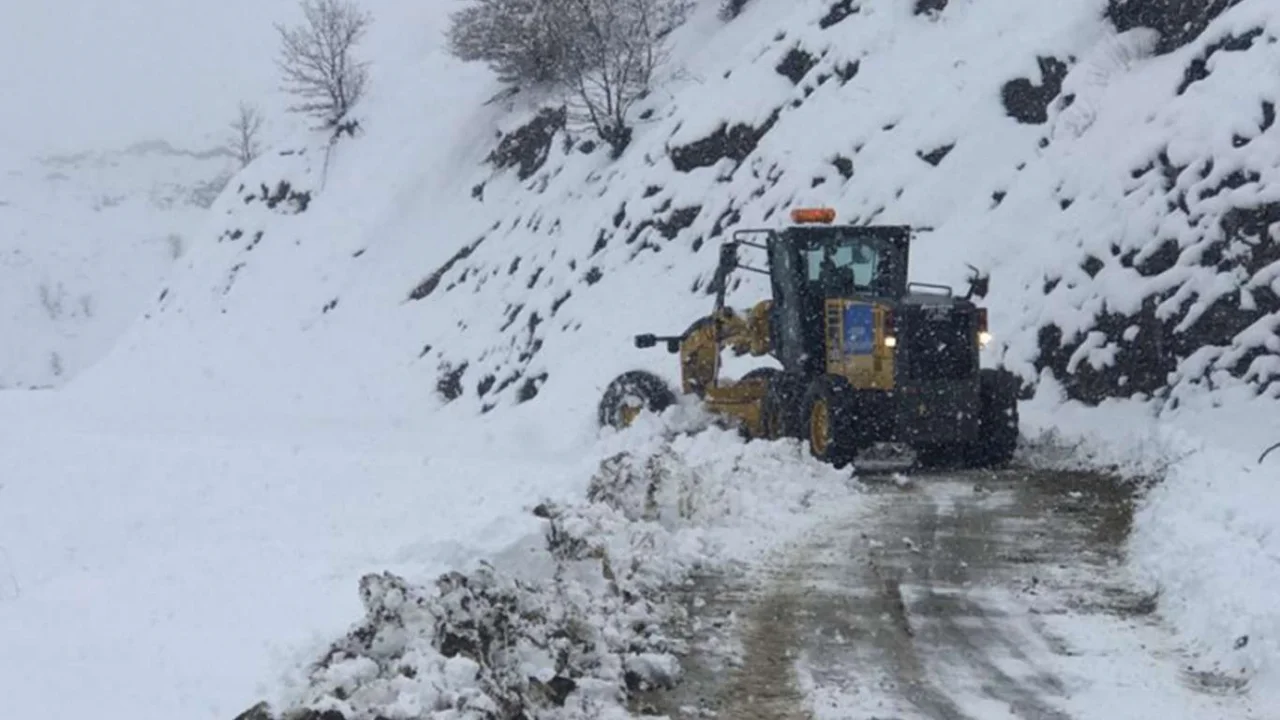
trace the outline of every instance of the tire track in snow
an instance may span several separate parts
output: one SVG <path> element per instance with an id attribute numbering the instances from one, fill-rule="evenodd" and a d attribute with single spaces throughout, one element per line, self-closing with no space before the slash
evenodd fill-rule
<path id="1" fill-rule="evenodd" d="M 729 573 L 701 580 L 695 592 L 710 601 L 694 614 L 717 615 L 715 643 L 694 640 L 687 682 L 659 708 L 675 719 L 716 716 L 758 720 L 820 720 L 850 718 L 973 720 L 1004 717 L 1043 720 L 1133 718 L 1255 718 L 1244 697 L 1224 697 L 1186 682 L 1172 658 L 1177 652 L 1145 603 L 1115 570 L 1128 527 L 1131 500 L 1108 479 L 1084 474 L 1010 471 L 1002 473 L 919 478 L 911 489 L 877 488 L 867 495 L 873 507 L 859 519 L 832 524 L 764 570 L 764 582 Z M 741 657 L 708 672 L 707 659 L 732 642 L 735 630 Z"/>
<path id="2" fill-rule="evenodd" d="M 803 695 L 798 685 L 794 666 L 796 649 L 804 645 L 800 635 L 802 601 L 788 590 L 799 578 L 791 574 L 781 578 L 778 587 L 754 607 L 748 618 L 744 641 L 745 661 L 732 682 L 721 716 L 746 720 L 807 720 L 809 716 L 803 710 Z"/>

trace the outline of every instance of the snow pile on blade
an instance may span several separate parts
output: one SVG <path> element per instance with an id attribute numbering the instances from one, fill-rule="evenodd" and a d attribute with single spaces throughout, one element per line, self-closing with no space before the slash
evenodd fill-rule
<path id="1" fill-rule="evenodd" d="M 389 573 L 365 575 L 359 585 L 366 616 L 307 670 L 304 680 L 279 717 L 360 720 L 379 718 L 622 718 L 635 692 L 667 686 L 679 680 L 681 643 L 663 632 L 681 611 L 669 596 L 695 570 L 756 557 L 855 501 L 858 485 L 845 475 L 806 458 L 797 443 L 744 442 L 733 432 L 717 428 L 697 430 L 701 423 L 675 409 L 660 423 L 646 417 L 647 426 L 614 437 L 589 484 L 585 502 L 572 505 L 539 504 L 532 512 L 546 521 L 543 534 L 467 571 L 450 572 L 423 584 Z M 244 717 L 275 718 L 263 704 Z"/>

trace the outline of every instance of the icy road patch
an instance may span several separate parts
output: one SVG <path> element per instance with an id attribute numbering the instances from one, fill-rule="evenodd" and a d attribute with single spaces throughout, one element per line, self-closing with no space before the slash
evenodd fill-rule
<path id="1" fill-rule="evenodd" d="M 911 483 L 886 483 L 866 495 L 859 512 L 811 532 L 807 540 L 765 565 L 764 578 L 707 577 L 693 595 L 711 599 L 694 612 L 694 649 L 690 656 L 692 682 L 657 701 L 675 718 L 696 718 L 711 712 L 743 720 L 869 718 L 989 720 L 995 718 L 1093 719 L 1264 718 L 1249 698 L 1247 683 L 1203 669 L 1190 659 L 1154 613 L 1155 599 L 1132 586 L 1119 561 L 1132 511 L 1130 499 L 1113 479 L 1086 473 L 1014 471 L 918 477 Z"/>

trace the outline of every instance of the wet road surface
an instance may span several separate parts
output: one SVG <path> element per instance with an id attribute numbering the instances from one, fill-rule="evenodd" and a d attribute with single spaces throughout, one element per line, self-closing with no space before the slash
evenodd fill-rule
<path id="1" fill-rule="evenodd" d="M 1251 705 L 1247 683 L 1198 667 L 1155 614 L 1156 598 L 1130 587 L 1119 563 L 1131 516 L 1131 497 L 1115 480 L 1090 474 L 1009 470 L 1004 472 L 913 476 L 907 485 L 867 478 L 870 489 L 852 516 L 818 530 L 803 542 L 779 555 L 763 572 L 728 572 L 698 579 L 681 595 L 689 614 L 678 630 L 690 643 L 683 684 L 649 700 L 649 711 L 675 718 L 943 720 L 1032 719 L 1280 719 L 1280 711 L 1265 713 Z"/>

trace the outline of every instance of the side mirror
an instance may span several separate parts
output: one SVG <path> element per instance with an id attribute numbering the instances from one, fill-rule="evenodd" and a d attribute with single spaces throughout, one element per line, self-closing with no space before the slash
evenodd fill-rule
<path id="1" fill-rule="evenodd" d="M 635 346 L 639 349 L 647 349 L 655 347 L 657 343 L 656 335 L 651 334 L 644 334 L 635 336 Z"/>
<path id="2" fill-rule="evenodd" d="M 965 299 L 977 298 L 981 299 L 985 298 L 989 292 L 990 278 L 988 274 L 982 273 L 972 266 L 969 266 L 972 272 L 969 278 L 969 289 Z"/>
<path id="3" fill-rule="evenodd" d="M 674 354 L 678 353 L 680 349 L 680 340 L 674 338 L 667 341 L 667 349 L 669 353 Z"/>

